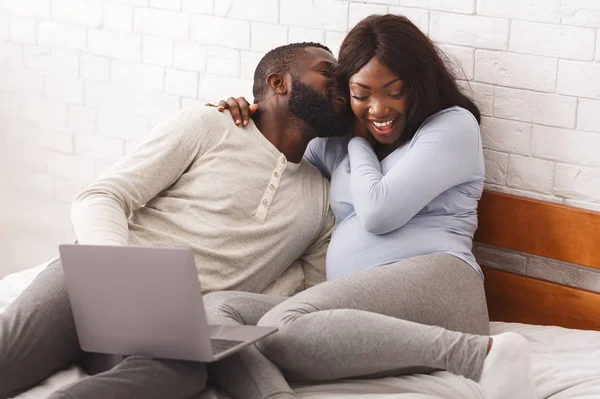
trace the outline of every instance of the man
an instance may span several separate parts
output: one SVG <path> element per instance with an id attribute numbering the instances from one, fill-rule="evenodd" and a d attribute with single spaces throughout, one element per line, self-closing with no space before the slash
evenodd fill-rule
<path id="1" fill-rule="evenodd" d="M 311 138 L 343 134 L 347 131 L 343 116 L 345 101 L 331 89 L 328 71 L 335 59 L 326 47 L 312 42 L 279 47 L 266 55 L 257 66 L 253 90 L 260 111 L 242 133 L 229 117 L 210 107 L 183 111 L 156 128 L 145 142 L 113 166 L 76 199 L 72 209 L 72 219 L 77 239 L 82 244 L 163 246 L 186 246 L 194 249 L 199 280 L 204 293 L 232 290 L 288 295 L 323 281 L 326 249 L 334 222 L 328 203 L 328 184 L 318 171 L 301 158 Z M 55 260 L 9 308 L 0 318 L 0 398 L 5 398 L 38 383 L 81 357 L 60 262 Z M 200 363 L 130 356 L 112 369 L 80 381 L 54 394 L 51 398 L 190 398 L 202 393 L 206 382 L 205 367 Z"/>

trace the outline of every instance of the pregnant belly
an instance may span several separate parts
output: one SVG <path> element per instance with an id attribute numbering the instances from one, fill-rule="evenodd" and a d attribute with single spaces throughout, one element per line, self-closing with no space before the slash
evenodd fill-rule
<path id="1" fill-rule="evenodd" d="M 460 251 L 467 249 L 470 239 L 452 233 L 442 227 L 435 227 L 410 222 L 395 231 L 381 235 L 369 233 L 362 226 L 357 217 L 354 215 L 349 217 L 337 227 L 333 234 L 327 253 L 327 279 L 334 279 L 346 274 L 399 261 L 407 258 L 439 252 L 454 251 Z"/>

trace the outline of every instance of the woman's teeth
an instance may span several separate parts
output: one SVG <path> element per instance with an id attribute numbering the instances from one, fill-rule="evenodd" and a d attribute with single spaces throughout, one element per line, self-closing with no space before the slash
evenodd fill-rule
<path id="1" fill-rule="evenodd" d="M 394 120 L 393 119 L 385 122 L 380 123 L 374 121 L 372 122 L 376 127 L 381 128 L 388 126 L 393 123 Z"/>

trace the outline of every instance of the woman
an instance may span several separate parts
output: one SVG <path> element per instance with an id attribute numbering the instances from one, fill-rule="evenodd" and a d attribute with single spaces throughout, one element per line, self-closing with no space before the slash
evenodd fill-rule
<path id="1" fill-rule="evenodd" d="M 392 15 L 367 17 L 354 27 L 342 43 L 336 75 L 358 122 L 352 137 L 312 140 L 305 157 L 331 180 L 331 204 L 337 223 L 327 254 L 327 282 L 300 293 L 286 300 L 241 293 L 218 293 L 225 316 L 251 314 L 245 321 L 279 328 L 278 332 L 257 344 L 258 349 L 290 378 L 314 381 L 363 376 L 382 376 L 443 369 L 480 382 L 487 398 L 536 398 L 527 343 L 524 338 L 510 333 L 491 338 L 481 271 L 471 251 L 473 235 L 477 226 L 477 204 L 484 185 L 484 164 L 478 123 L 481 116 L 476 105 L 461 92 L 432 42 L 406 18 Z M 247 101 L 231 99 L 218 105 L 222 108 L 230 108 L 234 119 L 246 120 L 249 110 Z M 292 397 L 291 391 L 281 388 L 281 397 Z M 258 309 L 269 310 L 259 321 Z"/>

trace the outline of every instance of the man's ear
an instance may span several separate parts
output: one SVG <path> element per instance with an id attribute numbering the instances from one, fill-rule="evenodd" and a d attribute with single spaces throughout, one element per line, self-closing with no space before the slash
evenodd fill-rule
<path id="1" fill-rule="evenodd" d="M 277 94 L 282 95 L 286 95 L 289 89 L 287 81 L 284 76 L 276 73 L 272 73 L 267 76 L 266 82 L 270 89 Z"/>

